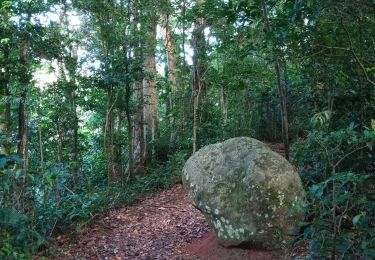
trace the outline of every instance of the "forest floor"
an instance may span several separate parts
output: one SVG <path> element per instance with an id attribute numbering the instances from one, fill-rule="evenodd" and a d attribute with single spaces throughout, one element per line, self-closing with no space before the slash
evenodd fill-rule
<path id="1" fill-rule="evenodd" d="M 215 236 L 209 229 L 204 217 L 191 203 L 185 194 L 180 183 L 171 188 L 157 192 L 149 195 L 137 203 L 126 207 L 112 209 L 94 221 L 87 227 L 79 233 L 74 235 L 73 238 L 59 237 L 57 241 L 57 251 L 54 259 L 111 259 L 115 260 L 124 259 L 210 259 L 214 260 L 257 259 L 280 259 L 278 255 L 272 252 L 268 252 L 258 248 L 222 248 L 216 241 Z"/>

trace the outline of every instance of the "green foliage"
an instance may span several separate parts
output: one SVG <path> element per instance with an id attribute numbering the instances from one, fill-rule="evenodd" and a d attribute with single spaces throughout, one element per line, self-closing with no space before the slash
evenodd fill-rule
<path id="1" fill-rule="evenodd" d="M 336 172 L 350 170 L 361 171 L 366 170 L 367 166 L 371 168 L 374 154 L 372 147 L 375 141 L 375 132 L 367 130 L 362 133 L 357 133 L 355 124 L 351 123 L 348 127 L 334 131 L 328 132 L 321 130 L 313 130 L 309 132 L 306 138 L 301 139 L 294 143 L 292 150 L 294 155 L 293 159 L 296 165 L 300 168 L 301 176 L 306 184 L 313 182 L 320 182 L 329 177 Z"/>
<path id="2" fill-rule="evenodd" d="M 16 161 L 23 163 L 16 157 L 1 157 L 0 178 L 0 258 L 13 259 L 29 258 L 39 250 L 48 248 L 49 243 L 53 240 L 56 234 L 70 230 L 79 231 L 96 215 L 102 213 L 108 209 L 117 205 L 126 205 L 132 203 L 151 192 L 170 187 L 180 181 L 182 168 L 186 159 L 186 154 L 181 152 L 174 154 L 165 164 L 157 164 L 150 170 L 150 174 L 139 176 L 129 183 L 119 183 L 109 187 L 102 181 L 95 180 L 95 176 L 91 176 L 93 179 L 76 191 L 71 190 L 71 174 L 62 165 L 56 165 L 42 173 L 27 173 L 21 169 L 15 170 L 14 166 Z M 27 185 L 23 184 L 25 174 L 29 176 Z"/>
<path id="3" fill-rule="evenodd" d="M 369 259 L 374 258 L 375 248 L 375 241 L 372 234 L 375 232 L 374 221 L 375 208 L 374 195 L 375 176 L 371 169 L 373 169 L 373 155 L 372 146 L 375 142 L 375 132 L 367 130 L 362 134 L 357 132 L 354 124 L 350 124 L 347 128 L 329 132 L 319 130 L 311 131 L 306 138 L 295 143 L 293 147 L 294 161 L 299 168 L 307 193 L 306 216 L 305 221 L 300 225 L 304 228 L 303 239 L 308 241 L 310 257 L 315 258 L 339 256 L 344 259 L 362 258 Z"/>
<path id="4" fill-rule="evenodd" d="M 361 174 L 349 172 L 340 172 L 326 179 L 325 181 L 311 185 L 307 189 L 307 196 L 309 199 L 306 212 L 306 221 L 300 225 L 304 228 L 303 239 L 307 240 L 309 244 L 309 254 L 314 259 L 336 255 L 342 259 L 371 259 L 375 257 L 375 240 L 373 235 L 375 231 L 374 223 L 375 207 L 374 201 L 375 197 L 374 188 L 375 182 L 375 178 L 374 174 Z"/>
<path id="5" fill-rule="evenodd" d="M 260 1 L 231 0 L 227 1 L 148 1 L 144 0 L 104 2 L 100 0 L 49 1 L 1 0 L 0 6 L 0 258 L 31 258 L 32 254 L 44 250 L 57 233 L 81 228 L 97 214 L 119 203 L 130 203 L 149 192 L 172 185 L 179 181 L 181 168 L 192 150 L 193 138 L 192 76 L 195 68 L 190 63 L 190 49 L 194 45 L 191 33 L 197 21 L 203 22 L 204 39 L 198 49 L 193 49 L 202 70 L 200 96 L 197 121 L 197 148 L 236 136 L 251 136 L 267 142 L 281 142 L 282 138 L 279 96 L 275 72 L 275 57 L 280 61 L 281 82 L 286 89 L 290 142 L 294 143 L 292 151 L 293 162 L 299 169 L 308 194 L 307 218 L 304 224 L 304 238 L 310 242 L 311 257 L 323 257 L 334 253 L 345 258 L 372 258 L 374 242 L 370 235 L 374 228 L 372 195 L 374 169 L 375 91 L 374 4 L 372 0 L 315 1 L 311 0 L 280 1 L 263 0 L 269 12 L 270 31 L 265 34 L 265 22 Z M 140 128 L 150 127 L 147 123 L 139 122 L 143 107 L 148 104 L 146 94 L 138 98 L 140 88 L 148 79 L 155 79 L 157 83 L 159 126 L 152 141 L 146 140 L 146 145 L 153 148 L 152 155 L 145 165 L 148 174 L 131 178 L 126 170 L 130 162 L 129 153 L 134 145 L 135 124 L 140 123 Z M 168 75 L 150 75 L 145 70 L 145 58 L 152 48 L 159 66 L 169 66 L 163 39 L 150 39 L 150 25 L 157 21 L 163 27 L 168 18 L 176 60 L 177 86 L 173 86 Z M 25 100 L 27 118 L 26 127 L 29 157 L 28 169 L 22 169 L 22 154 L 15 156 L 19 140 L 21 100 Z M 54 74 L 55 82 L 42 85 L 34 75 L 45 70 Z M 118 183 L 109 181 L 108 170 L 113 162 L 118 163 Z M 82 23 L 78 26 L 69 25 L 70 15 L 79 17 Z M 22 63 L 20 55 L 23 46 L 27 52 Z M 57 14 L 61 21 L 54 21 L 52 13 Z"/>
<path id="6" fill-rule="evenodd" d="M 40 234 L 31 228 L 32 224 L 29 220 L 24 205 L 24 201 L 28 200 L 30 194 L 26 191 L 21 191 L 21 186 L 26 180 L 32 183 L 34 180 L 32 175 L 27 174 L 24 170 L 19 168 L 23 161 L 17 156 L 1 156 L 0 159 L 0 257 L 4 258 L 15 259 L 24 258 L 28 257 L 35 248 L 36 244 L 40 242 Z"/>

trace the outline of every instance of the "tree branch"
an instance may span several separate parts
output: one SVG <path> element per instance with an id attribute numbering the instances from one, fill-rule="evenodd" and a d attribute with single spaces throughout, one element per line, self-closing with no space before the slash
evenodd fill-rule
<path id="1" fill-rule="evenodd" d="M 366 69 L 363 64 L 360 60 L 354 49 L 352 41 L 349 33 L 345 25 L 344 24 L 342 16 L 340 19 L 341 23 L 342 26 L 345 32 L 349 42 L 350 48 L 350 50 L 354 58 L 361 69 L 365 76 L 367 81 L 374 86 L 375 86 L 375 81 L 371 80 L 366 70 Z"/>

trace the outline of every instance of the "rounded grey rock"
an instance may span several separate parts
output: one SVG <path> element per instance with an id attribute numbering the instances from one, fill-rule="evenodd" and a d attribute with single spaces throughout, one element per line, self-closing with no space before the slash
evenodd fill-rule
<path id="1" fill-rule="evenodd" d="M 293 207 L 298 203 L 303 203 L 304 193 L 301 179 L 292 165 L 282 156 L 274 152 L 265 144 L 257 140 L 247 137 L 231 138 L 223 142 L 204 147 L 189 158 L 184 167 L 182 179 L 185 190 L 195 205 L 205 216 L 209 224 L 216 234 L 219 243 L 225 246 L 236 246 L 246 244 L 254 244 L 270 250 L 286 249 L 291 246 L 298 232 L 296 223 L 301 219 L 301 213 L 293 213 Z"/>

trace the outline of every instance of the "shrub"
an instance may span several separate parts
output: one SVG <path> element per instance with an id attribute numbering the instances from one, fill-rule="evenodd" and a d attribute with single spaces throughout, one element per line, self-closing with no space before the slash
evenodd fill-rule
<path id="1" fill-rule="evenodd" d="M 372 159 L 373 155 L 372 146 L 374 142 L 374 131 L 367 130 L 362 134 L 357 131 L 355 125 L 351 124 L 346 128 L 335 131 L 327 132 L 319 130 L 315 130 L 309 133 L 306 139 L 297 141 L 293 147 L 294 162 L 298 167 L 307 192 L 306 219 L 301 225 L 304 229 L 303 240 L 307 240 L 309 244 L 309 257 L 318 258 L 330 256 L 334 258 L 338 256 L 343 259 L 363 258 L 368 259 L 375 257 L 375 240 L 373 236 L 375 229 L 375 208 L 374 199 L 375 175 L 372 171 Z"/>
<path id="2" fill-rule="evenodd" d="M 0 158 L 0 259 L 15 259 L 32 258 L 32 255 L 39 252 L 48 253 L 49 243 L 57 234 L 69 230 L 74 230 L 78 231 L 95 216 L 116 205 L 132 203 L 146 194 L 160 189 L 169 187 L 180 181 L 182 168 L 187 154 L 180 152 L 172 156 L 166 163 L 154 165 L 146 176 L 139 176 L 129 183 L 118 183 L 110 187 L 103 183 L 91 182 L 87 185 L 83 185 L 75 191 L 72 187 L 71 173 L 61 165 L 51 167 L 44 172 L 30 173 L 20 169 L 22 160 L 15 156 L 4 156 Z"/>

